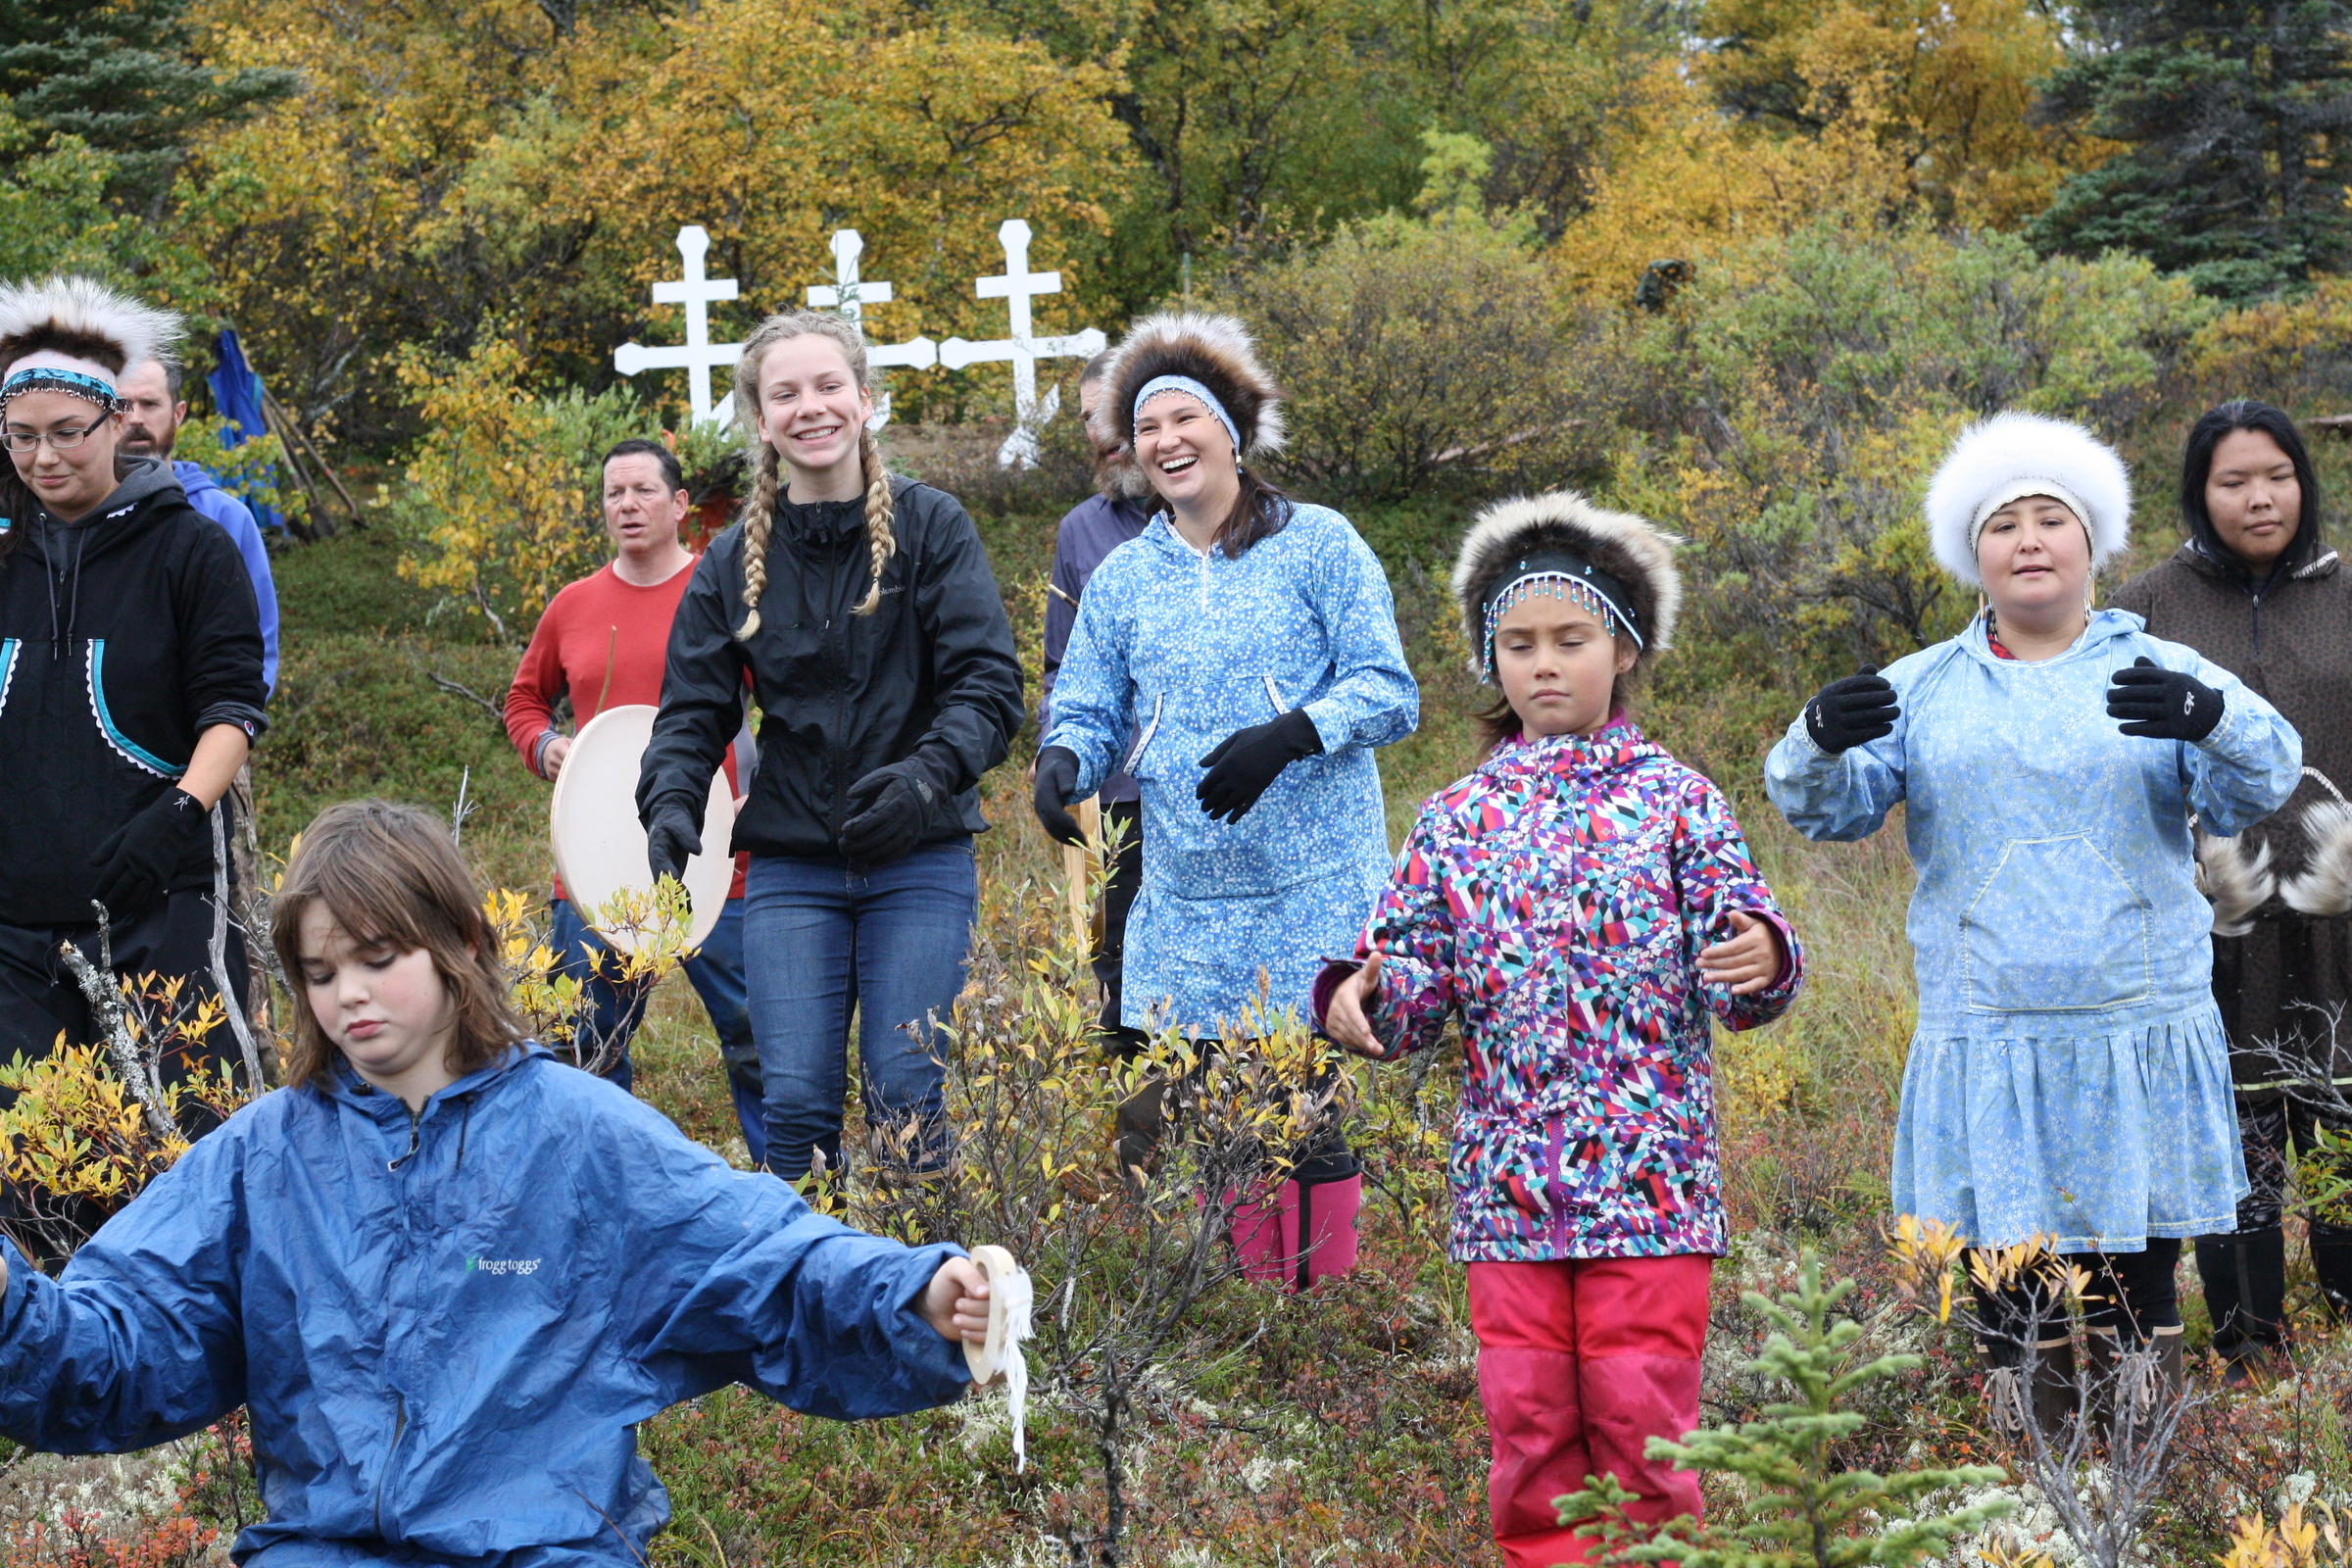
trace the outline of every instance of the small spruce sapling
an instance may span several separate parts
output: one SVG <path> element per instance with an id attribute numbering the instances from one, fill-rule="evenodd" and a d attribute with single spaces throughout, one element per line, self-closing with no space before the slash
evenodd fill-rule
<path id="1" fill-rule="evenodd" d="M 1825 1286 L 1818 1254 L 1810 1248 L 1801 1252 L 1798 1284 L 1776 1301 L 1752 1291 L 1743 1298 L 1774 1329 L 1749 1368 L 1786 1386 L 1794 1397 L 1768 1405 L 1758 1421 L 1692 1432 L 1681 1442 L 1650 1438 L 1647 1454 L 1694 1471 L 1737 1476 L 1750 1498 L 1738 1517 L 1704 1525 L 1687 1516 L 1650 1529 L 1631 1521 L 1624 1510 L 1633 1497 L 1612 1476 L 1592 1477 L 1588 1491 L 1556 1499 L 1562 1524 L 1589 1522 L 1581 1533 L 1603 1542 L 1607 1564 L 1679 1563 L 1682 1568 L 1895 1568 L 1945 1555 L 1953 1542 L 2012 1510 L 2011 1501 L 1995 1497 L 1949 1512 L 1919 1511 L 1932 1494 L 2003 1481 L 1997 1466 L 1934 1467 L 1886 1476 L 1842 1464 L 1838 1449 L 1864 1426 L 1865 1416 L 1838 1406 L 1858 1387 L 1914 1371 L 1924 1363 L 1916 1354 L 1887 1354 L 1848 1367 L 1862 1328 L 1835 1311 L 1855 1287 L 1851 1279 Z"/>

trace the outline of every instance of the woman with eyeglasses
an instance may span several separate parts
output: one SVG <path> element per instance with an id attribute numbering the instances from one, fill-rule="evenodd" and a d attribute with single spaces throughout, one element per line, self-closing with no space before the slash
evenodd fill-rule
<path id="1" fill-rule="evenodd" d="M 123 454 L 118 379 L 127 366 L 170 350 L 177 321 L 85 278 L 0 286 L 0 438 L 10 460 L 0 477 L 0 1058 L 45 1056 L 59 1040 L 88 1042 L 96 1034 L 90 1009 L 60 953 L 68 944 L 152 994 L 150 981 L 180 983 L 171 1009 L 184 1019 L 215 996 L 231 1010 L 203 1040 L 205 1054 L 235 1062 L 244 1037 L 242 934 L 227 896 L 224 830 L 217 808 L 264 723 L 263 649 L 254 595 L 229 536 L 190 506 L 168 462 Z M 169 1059 L 168 1077 L 191 1064 Z"/>

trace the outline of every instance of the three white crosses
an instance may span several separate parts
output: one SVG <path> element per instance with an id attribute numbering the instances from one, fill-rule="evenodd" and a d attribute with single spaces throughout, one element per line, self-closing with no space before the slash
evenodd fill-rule
<path id="1" fill-rule="evenodd" d="M 1038 398 L 1036 367 L 1039 360 L 1093 355 L 1107 341 L 1098 328 L 1058 337 L 1034 337 L 1031 300 L 1062 289 L 1059 271 L 1031 272 L 1027 262 L 1032 229 L 1024 220 L 1007 220 L 997 231 L 1007 261 L 1004 274 L 975 279 L 976 297 L 1007 300 L 1009 337 L 976 342 L 955 337 L 937 344 L 923 335 L 896 344 L 868 346 L 869 365 L 877 371 L 874 427 L 888 421 L 890 406 L 878 372 L 889 368 L 929 368 L 936 364 L 954 369 L 984 363 L 1010 363 L 1014 380 L 1014 427 L 998 452 L 1001 466 L 1029 466 L 1038 459 L 1038 430 L 1058 414 L 1059 386 Z M 704 270 L 710 236 L 699 224 L 680 228 L 676 243 L 683 262 L 683 278 L 653 284 L 654 302 L 685 305 L 685 342 L 673 347 L 649 348 L 631 341 L 614 350 L 614 368 L 626 376 L 645 370 L 682 368 L 688 372 L 691 416 L 698 424 L 726 418 L 727 407 L 711 399 L 710 371 L 730 368 L 741 357 L 742 343 L 714 344 L 710 341 L 708 305 L 738 298 L 736 279 L 710 279 Z M 808 289 L 810 306 L 835 309 L 862 325 L 864 307 L 892 301 L 892 284 L 861 278 L 862 239 L 856 230 L 840 230 L 832 238 L 836 282 Z"/>

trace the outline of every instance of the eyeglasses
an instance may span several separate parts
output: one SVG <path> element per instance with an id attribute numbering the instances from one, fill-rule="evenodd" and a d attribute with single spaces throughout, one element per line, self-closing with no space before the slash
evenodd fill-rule
<path id="1" fill-rule="evenodd" d="M 78 428 L 62 427 L 46 432 L 37 432 L 25 430 L 9 430 L 0 434 L 0 439 L 10 453 L 29 453 L 45 442 L 54 451 L 62 452 L 77 448 L 110 421 L 106 418 L 101 418 Z"/>

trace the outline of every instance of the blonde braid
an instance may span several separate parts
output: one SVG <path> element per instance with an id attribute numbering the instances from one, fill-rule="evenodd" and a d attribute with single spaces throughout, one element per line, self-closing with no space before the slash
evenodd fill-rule
<path id="1" fill-rule="evenodd" d="M 889 477 L 871 428 L 860 427 L 860 463 L 866 482 L 865 513 L 873 577 L 869 593 L 853 613 L 869 616 L 879 608 L 883 573 L 897 548 L 893 526 L 893 506 Z"/>
<path id="2" fill-rule="evenodd" d="M 747 615 L 736 634 L 738 640 L 749 642 L 760 625 L 760 604 L 766 585 L 768 545 L 779 488 L 780 461 L 774 449 L 761 443 L 754 486 L 739 516 L 742 526 L 744 594 Z"/>

